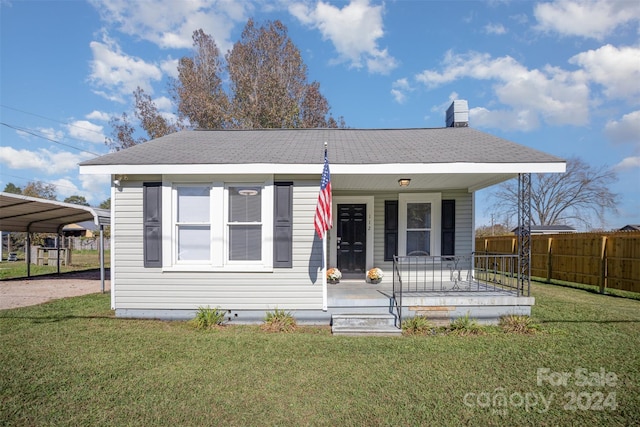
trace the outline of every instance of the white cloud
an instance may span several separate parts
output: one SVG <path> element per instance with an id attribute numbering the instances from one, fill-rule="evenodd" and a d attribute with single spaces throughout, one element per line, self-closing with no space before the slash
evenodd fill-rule
<path id="1" fill-rule="evenodd" d="M 51 181 L 50 183 L 56 185 L 56 193 L 58 198 L 62 200 L 70 196 L 75 195 L 82 195 L 78 187 L 68 178 L 61 178 Z M 85 195 L 85 199 L 89 202 L 89 200 Z"/>
<path id="2" fill-rule="evenodd" d="M 178 78 L 178 66 L 179 60 L 177 59 L 170 58 L 166 60 L 165 60 L 160 63 L 160 67 L 163 72 L 167 75 L 174 78 Z"/>
<path id="3" fill-rule="evenodd" d="M 539 126 L 539 120 L 537 114 L 529 110 L 489 110 L 482 107 L 470 108 L 469 114 L 471 123 L 475 126 L 482 127 L 497 128 L 505 130 L 510 130 L 531 131 Z"/>
<path id="4" fill-rule="evenodd" d="M 77 154 L 65 151 L 55 152 L 45 149 L 39 149 L 34 151 L 23 149 L 15 149 L 11 147 L 0 147 L 0 163 L 1 163 L 12 169 L 35 169 L 48 174 L 52 174 L 65 173 L 72 170 L 77 170 L 78 163 L 94 156 L 90 154 L 86 153 Z"/>
<path id="5" fill-rule="evenodd" d="M 105 140 L 105 136 L 103 131 L 104 127 L 103 126 L 94 124 L 86 120 L 77 120 L 66 126 L 70 137 L 80 140 L 98 144 L 102 144 Z"/>
<path id="6" fill-rule="evenodd" d="M 507 31 L 505 27 L 501 24 L 487 24 L 484 28 L 485 32 L 488 34 L 502 35 L 507 33 Z"/>
<path id="7" fill-rule="evenodd" d="M 173 103 L 171 99 L 165 96 L 164 96 L 153 99 L 153 101 L 159 111 L 171 111 L 173 108 Z"/>
<path id="8" fill-rule="evenodd" d="M 93 59 L 90 63 L 91 72 L 89 78 L 91 82 L 99 88 L 104 88 L 105 91 L 95 91 L 95 93 L 113 100 L 121 100 L 123 95 L 130 95 L 138 86 L 150 94 L 154 92 L 150 81 L 159 81 L 162 77 L 162 72 L 158 66 L 148 63 L 141 59 L 124 54 L 117 43 L 104 34 L 102 42 L 92 41 L 90 45 L 93 55 Z"/>
<path id="9" fill-rule="evenodd" d="M 635 157 L 628 157 L 624 159 L 613 167 L 613 170 L 617 172 L 627 171 L 633 169 L 640 168 L 640 155 Z"/>
<path id="10" fill-rule="evenodd" d="M 601 40 L 620 26 L 640 21 L 640 2 L 629 0 L 559 0 L 554 2 L 537 3 L 534 8 L 534 14 L 538 22 L 535 28 L 545 32 L 555 32 L 564 36 L 577 36 Z"/>
<path id="11" fill-rule="evenodd" d="M 407 92 L 410 92 L 414 90 L 411 86 L 407 78 L 402 78 L 393 82 L 391 92 L 396 102 L 400 104 L 404 103 L 406 100 L 406 96 Z"/>
<path id="12" fill-rule="evenodd" d="M 160 115 L 170 122 L 178 122 L 178 116 L 173 111 L 173 102 L 169 97 L 163 96 L 153 99 L 154 104 L 158 109 Z"/>
<path id="13" fill-rule="evenodd" d="M 200 28 L 212 35 L 223 53 L 231 47 L 230 34 L 236 23 L 246 21 L 248 12 L 253 8 L 249 2 L 244 2 L 224 0 L 195 0 L 191 1 L 159 0 L 136 1 L 124 0 L 90 0 L 99 12 L 103 21 L 110 25 L 115 26 L 121 32 L 147 40 L 163 48 L 191 48 L 193 31 Z"/>
<path id="14" fill-rule="evenodd" d="M 449 50 L 444 58 L 441 71 L 426 70 L 416 76 L 416 80 L 431 89 L 464 78 L 493 81 L 495 92 L 500 102 L 510 108 L 502 111 L 476 110 L 476 117 L 489 123 L 499 124 L 500 120 L 489 120 L 489 114 L 499 117 L 509 116 L 513 121 L 504 124 L 509 128 L 515 119 L 520 125 L 519 129 L 528 130 L 538 127 L 540 117 L 549 124 L 560 125 L 564 124 L 583 125 L 587 123 L 589 115 L 588 103 L 589 99 L 589 91 L 583 71 L 568 72 L 557 67 L 546 66 L 542 69 L 528 69 L 510 56 L 495 58 L 486 53 L 471 52 L 464 54 L 455 54 Z"/>
<path id="15" fill-rule="evenodd" d="M 90 113 L 84 117 L 90 120 L 95 120 L 99 121 L 108 122 L 109 121 L 111 117 L 108 113 L 99 111 L 95 110 Z"/>
<path id="16" fill-rule="evenodd" d="M 612 120 L 607 123 L 605 127 L 605 133 L 609 139 L 616 143 L 631 143 L 635 145 L 640 152 L 640 109 L 639 111 L 635 111 L 625 115 L 618 121 Z"/>
<path id="17" fill-rule="evenodd" d="M 447 110 L 450 106 L 453 101 L 459 99 L 459 95 L 458 93 L 454 91 L 449 94 L 447 101 L 437 105 L 434 105 L 431 109 L 432 112 L 441 113 L 441 114 Z"/>
<path id="18" fill-rule="evenodd" d="M 63 132 L 59 130 L 51 129 L 53 128 L 38 128 L 37 130 L 46 137 L 53 140 L 57 141 L 61 140 L 64 136 Z"/>
<path id="19" fill-rule="evenodd" d="M 55 141 L 59 141 L 64 138 L 64 134 L 62 131 L 51 128 L 38 127 L 34 130 L 29 129 L 30 133 L 25 130 L 16 129 L 16 134 L 22 138 L 26 140 L 32 140 L 38 137 L 35 135 L 40 135 L 45 138 Z"/>
<path id="20" fill-rule="evenodd" d="M 341 9 L 328 3 L 319 1 L 313 9 L 302 3 L 295 3 L 289 6 L 289 12 L 302 23 L 319 30 L 325 40 L 330 40 L 338 53 L 337 62 L 348 62 L 351 67 L 360 68 L 366 66 L 369 72 L 385 74 L 398 66 L 397 61 L 388 53 L 387 49 L 380 48 L 377 40 L 384 36 L 383 23 L 383 5 L 369 5 L 369 0 L 353 0 Z"/>
<path id="21" fill-rule="evenodd" d="M 616 47 L 608 44 L 597 49 L 580 53 L 570 58 L 569 62 L 583 67 L 589 79 L 603 86 L 605 95 L 611 98 L 634 99 L 640 92 L 640 47 Z"/>
<path id="22" fill-rule="evenodd" d="M 109 197 L 110 179 L 111 179 L 110 175 L 96 175 L 92 174 L 88 175 L 82 174 L 84 175 L 79 175 L 82 189 L 81 195 L 84 195 L 86 199 L 94 204 L 97 204 L 105 200 Z"/>

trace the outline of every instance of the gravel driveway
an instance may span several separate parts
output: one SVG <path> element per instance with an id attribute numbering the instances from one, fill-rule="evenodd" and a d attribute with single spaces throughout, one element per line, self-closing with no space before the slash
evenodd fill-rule
<path id="1" fill-rule="evenodd" d="M 51 300 L 101 292 L 100 271 L 88 271 L 87 272 L 67 273 L 59 275 L 36 276 L 28 280 L 24 279 L 12 279 L 0 281 L 0 309 L 6 309 L 40 304 Z M 109 271 L 105 272 L 105 292 L 110 291 Z"/>

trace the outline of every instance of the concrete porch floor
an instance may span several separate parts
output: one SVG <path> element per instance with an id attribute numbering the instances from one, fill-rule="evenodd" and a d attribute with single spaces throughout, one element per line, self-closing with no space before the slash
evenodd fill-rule
<path id="1" fill-rule="evenodd" d="M 438 291 L 404 291 L 402 298 L 402 318 L 410 317 L 419 314 L 447 323 L 457 317 L 468 315 L 477 319 L 482 323 L 497 323 L 500 316 L 507 314 L 523 314 L 530 315 L 531 309 L 535 302 L 534 297 L 519 297 L 515 291 L 496 288 L 491 285 L 463 282 L 458 282 L 454 291 L 452 283 L 446 284 Z M 392 298 L 393 297 L 392 281 L 373 284 L 360 280 L 346 279 L 337 284 L 328 284 L 328 309 L 333 314 L 356 313 L 386 313 L 397 314 Z"/>

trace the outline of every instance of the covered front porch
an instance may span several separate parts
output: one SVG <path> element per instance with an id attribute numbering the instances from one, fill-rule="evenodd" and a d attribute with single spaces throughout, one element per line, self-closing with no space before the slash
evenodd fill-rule
<path id="1" fill-rule="evenodd" d="M 328 309 L 332 316 L 335 331 L 336 322 L 357 323 L 369 322 L 376 323 L 370 319 L 379 316 L 379 321 L 400 328 L 403 319 L 419 315 L 425 316 L 437 325 L 446 325 L 458 317 L 469 316 L 484 324 L 496 324 L 501 316 L 509 314 L 529 315 L 535 299 L 529 296 L 528 277 L 524 280 L 518 271 L 518 256 L 480 253 L 467 255 L 453 256 L 394 256 L 393 272 L 386 272 L 383 280 L 377 284 L 367 282 L 363 275 L 362 279 L 347 279 L 328 286 Z"/>

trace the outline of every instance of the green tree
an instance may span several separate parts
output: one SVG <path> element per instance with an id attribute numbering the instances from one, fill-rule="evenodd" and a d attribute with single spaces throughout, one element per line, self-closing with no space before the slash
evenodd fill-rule
<path id="1" fill-rule="evenodd" d="M 111 207 L 111 198 L 109 198 L 100 203 L 99 208 L 104 209 L 105 209 L 109 210 Z"/>
<path id="2" fill-rule="evenodd" d="M 83 196 L 77 195 L 73 195 L 64 199 L 64 202 L 67 203 L 75 204 L 85 206 L 90 206 L 90 204 L 85 200 L 87 199 Z"/>
<path id="3" fill-rule="evenodd" d="M 9 182 L 5 187 L 3 191 L 7 193 L 18 194 L 22 194 L 22 189 L 13 184 L 14 183 Z"/>

